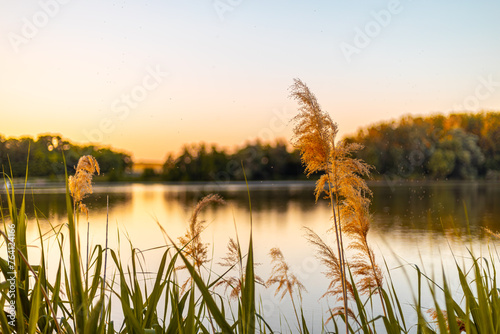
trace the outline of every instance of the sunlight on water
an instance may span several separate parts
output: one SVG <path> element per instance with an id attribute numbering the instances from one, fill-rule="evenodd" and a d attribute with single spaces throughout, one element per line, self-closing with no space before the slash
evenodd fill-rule
<path id="1" fill-rule="evenodd" d="M 371 209 L 373 215 L 369 241 L 382 268 L 386 262 L 396 289 L 406 292 L 409 304 L 414 300 L 408 283 L 416 280 L 414 264 L 439 281 L 443 270 L 452 271 L 454 267 L 453 254 L 457 260 L 468 258 L 467 248 L 470 244 L 487 246 L 488 242 L 482 227 L 487 227 L 494 231 L 500 229 L 500 209 L 495 203 L 500 191 L 496 184 L 441 183 L 372 184 L 374 197 Z M 89 208 L 90 245 L 104 244 L 106 231 L 106 195 L 110 198 L 109 217 L 109 247 L 117 251 L 120 243 L 122 261 L 129 262 L 130 248 L 127 238 L 131 240 L 133 246 L 145 252 L 147 270 L 154 272 L 159 262 L 161 251 L 151 249 L 164 246 L 168 241 L 168 236 L 175 241 L 185 233 L 192 210 L 199 199 L 210 192 L 217 192 L 226 199 L 227 205 L 210 206 L 203 211 L 200 218 L 206 220 L 206 228 L 202 235 L 202 241 L 209 244 L 209 256 L 214 259 L 212 270 L 218 274 L 226 270 L 217 263 L 225 256 L 229 238 L 235 238 L 237 233 L 244 250 L 247 246 L 250 229 L 250 212 L 245 184 L 238 183 L 224 186 L 202 184 L 196 185 L 135 184 L 125 185 L 96 185 L 94 193 L 85 200 Z M 257 275 L 266 280 L 271 272 L 269 252 L 272 247 L 280 248 L 293 271 L 309 291 L 303 295 L 304 315 L 319 327 L 327 317 L 328 306 L 335 306 L 336 300 L 321 298 L 329 283 L 321 272 L 325 270 L 315 257 L 314 250 L 304 239 L 303 225 L 313 229 L 334 247 L 333 237 L 329 234 L 331 209 L 325 201 L 315 202 L 313 194 L 314 184 L 309 182 L 250 183 L 252 205 L 254 248 Z M 51 188 L 33 191 L 33 199 L 40 213 L 49 219 L 40 219 L 43 232 L 49 232 L 52 226 L 64 224 L 66 218 L 64 189 Z M 292 311 L 287 295 L 283 301 L 274 296 L 274 290 L 261 287 L 258 291 L 260 295 L 260 307 L 273 326 L 280 328 L 280 314 L 292 322 Z M 87 225 L 82 214 L 80 218 L 80 235 L 83 250 L 86 246 Z M 38 231 L 32 222 L 27 238 L 37 245 Z M 57 257 L 57 245 L 48 238 L 49 255 Z M 467 227 L 464 203 L 469 215 L 471 236 L 467 237 Z M 28 202 L 27 212 L 33 223 L 33 204 Z M 38 247 L 30 249 L 32 259 L 36 259 Z M 56 266 L 58 257 L 48 262 Z M 116 310 L 116 319 L 121 318 L 120 310 Z M 168 235 L 163 234 L 157 223 L 161 225 Z M 432 299 L 428 295 L 426 299 L 431 305 Z"/>

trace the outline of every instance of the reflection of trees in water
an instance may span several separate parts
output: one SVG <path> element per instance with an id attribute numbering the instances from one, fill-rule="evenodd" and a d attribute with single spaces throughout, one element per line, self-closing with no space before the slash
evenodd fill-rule
<path id="1" fill-rule="evenodd" d="M 482 227 L 487 227 L 493 230 L 500 230 L 500 207 L 495 204 L 500 195 L 498 184 L 481 182 L 469 183 L 443 182 L 422 182 L 418 183 L 411 183 L 395 184 L 391 187 L 387 187 L 386 184 L 372 186 L 374 194 L 372 205 L 372 212 L 377 223 L 375 228 L 385 230 L 396 228 L 442 231 L 443 229 L 456 229 L 462 232 L 467 230 L 467 221 L 464 207 L 465 203 L 472 234 L 480 234 Z"/>
<path id="2" fill-rule="evenodd" d="M 395 183 L 377 183 L 370 186 L 374 194 L 371 209 L 373 216 L 372 230 L 391 232 L 395 230 L 416 232 L 432 231 L 440 233 L 445 229 L 455 228 L 466 232 L 466 222 L 464 208 L 465 201 L 473 234 L 480 234 L 483 226 L 495 231 L 500 231 L 500 206 L 498 202 L 500 195 L 500 183 L 480 183 L 434 182 Z M 299 211 L 307 214 L 326 206 L 321 203 L 315 204 L 313 192 L 314 182 L 306 183 L 277 182 L 273 183 L 250 183 L 250 190 L 253 213 L 285 213 L 289 210 Z M 188 214 L 201 198 L 210 193 L 218 193 L 234 207 L 247 212 L 249 207 L 246 187 L 244 183 L 231 183 L 219 186 L 212 184 L 166 185 L 156 188 L 151 188 L 151 192 L 159 192 L 166 202 L 183 207 Z M 55 221 L 65 221 L 67 216 L 65 197 L 65 193 L 31 194 L 27 192 L 26 199 L 26 213 L 30 219 L 34 217 L 33 199 L 39 212 Z M 106 212 L 106 197 L 109 193 L 111 209 L 131 205 L 133 194 L 133 188 L 118 189 L 111 187 L 110 192 L 104 191 L 95 193 L 84 200 L 92 212 Z M 7 210 L 6 194 L 1 194 L 3 210 Z M 17 206 L 21 203 L 22 195 L 16 195 Z"/>
<path id="3" fill-rule="evenodd" d="M 250 185 L 250 191 L 252 211 L 257 212 L 266 212 L 271 211 L 283 213 L 293 207 L 305 212 L 314 210 L 315 201 L 313 192 L 314 188 L 314 183 L 286 183 L 258 183 Z M 210 186 L 201 184 L 198 186 L 192 185 L 184 187 L 179 187 L 175 188 L 171 191 L 165 191 L 164 195 L 165 201 L 177 201 L 184 206 L 195 205 L 199 199 L 211 193 L 216 193 L 220 195 L 227 201 L 234 205 L 239 209 L 248 210 L 249 206 L 247 190 L 245 184 L 229 184 L 220 186 L 212 185 Z"/>
<path id="4" fill-rule="evenodd" d="M 47 217 L 58 221 L 67 219 L 66 202 L 66 195 L 63 193 L 40 193 L 30 194 L 26 193 L 26 213 L 29 219 L 34 218 L 34 210 L 36 205 L 37 213 L 39 218 Z M 86 203 L 90 211 L 95 210 L 97 211 L 106 210 L 106 198 L 107 194 L 101 193 L 96 193 L 84 199 L 84 203 Z M 130 202 L 132 194 L 130 193 L 110 193 L 110 202 L 115 206 Z M 22 194 L 16 194 L 16 203 L 18 207 L 22 204 Z M 1 194 L 2 203 L 6 203 L 6 194 Z"/>

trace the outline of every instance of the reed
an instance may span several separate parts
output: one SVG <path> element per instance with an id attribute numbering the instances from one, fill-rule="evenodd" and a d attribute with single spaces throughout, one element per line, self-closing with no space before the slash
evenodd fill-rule
<path id="1" fill-rule="evenodd" d="M 300 321 L 294 299 L 294 292 L 297 292 L 302 305 L 302 291 L 306 291 L 305 287 L 291 270 L 284 257 L 280 249 L 276 248 L 272 248 L 269 253 L 273 267 L 271 275 L 266 282 L 266 287 L 269 287 L 273 285 L 278 285 L 275 291 L 275 296 L 281 292 L 281 300 L 288 294 L 291 300 L 299 331 L 302 334 L 303 332 L 301 321 Z M 302 317 L 303 319 L 303 315 L 301 311 Z"/>
<path id="2" fill-rule="evenodd" d="M 208 262 L 207 251 L 207 244 L 203 243 L 201 239 L 201 235 L 205 227 L 205 221 L 198 218 L 200 213 L 203 209 L 211 204 L 225 204 L 225 202 L 218 194 L 211 194 L 202 198 L 196 205 L 190 218 L 188 228 L 184 236 L 178 238 L 183 250 L 188 258 L 192 259 L 192 264 L 198 271 L 201 274 L 200 270 L 203 265 Z M 178 268 L 183 270 L 186 266 L 182 266 Z"/>
<path id="3" fill-rule="evenodd" d="M 27 243 L 26 189 L 18 203 L 11 177 L 4 175 L 6 194 L 0 204 L 0 211 L 4 232 L 0 232 L 7 254 L 0 257 L 0 302 L 5 308 L 0 314 L 0 332 L 5 333 L 238 333 L 244 334 L 286 332 L 310 333 L 309 326 L 304 316 L 301 295 L 307 291 L 288 265 L 279 249 L 270 250 L 272 273 L 265 284 L 283 299 L 288 295 L 295 312 L 296 329 L 272 329 L 263 313 L 256 308 L 256 285 L 265 281 L 256 276 L 251 229 L 248 250 L 242 251 L 238 236 L 228 242 L 228 255 L 221 262 L 227 270 L 220 275 L 202 275 L 211 266 L 202 237 L 205 222 L 200 217 L 203 208 L 210 204 L 224 204 L 219 195 L 206 196 L 195 206 L 185 235 L 160 247 L 140 251 L 129 242 L 130 260 L 123 258 L 120 250 L 97 245 L 88 251 L 87 275 L 82 271 L 85 251 L 80 250 L 76 216 L 81 212 L 79 190 L 66 182 L 67 225 L 51 226 L 51 233 L 42 233 L 39 211 L 34 212 L 38 228 L 40 257 L 34 260 L 27 248 L 36 245 Z M 461 333 L 497 333 L 500 327 L 500 296 L 497 284 L 496 265 L 500 259 L 493 250 L 489 258 L 475 256 L 471 248 L 468 261 L 460 265 L 456 257 L 456 273 L 444 272 L 441 285 L 416 267 L 408 273 L 418 278 L 414 300 L 414 313 L 403 313 L 401 295 L 407 292 L 397 291 L 386 266 L 387 279 L 382 283 L 382 271 L 376 264 L 373 253 L 365 239 L 369 229 L 368 198 L 359 192 L 369 193 L 355 176 L 337 170 L 337 174 L 356 181 L 351 185 L 331 184 L 330 190 L 338 188 L 338 197 L 333 191 L 325 195 L 333 202 L 340 230 L 344 233 L 345 245 L 352 249 L 353 258 L 339 260 L 338 247 L 331 247 L 312 230 L 306 228 L 306 238 L 313 244 L 331 282 L 324 294 L 345 301 L 345 293 L 352 301 L 351 307 L 342 306 L 330 310 L 330 322 L 321 324 L 321 333 L 339 332 L 339 321 L 343 322 L 348 333 Z M 49 239 L 56 241 L 60 256 L 51 279 L 47 273 L 55 268 L 48 267 L 45 245 Z M 161 261 L 152 272 L 145 270 L 148 252 L 161 251 Z M 176 277 L 180 268 L 189 273 L 192 282 L 183 290 Z M 384 308 L 383 314 L 373 314 L 370 304 L 377 294 Z M 426 288 L 434 300 L 429 313 L 429 305 L 423 305 L 421 296 Z M 117 322 L 112 316 L 111 308 L 121 310 L 124 320 Z M 451 274 L 458 276 L 459 286 L 450 286 L 447 280 Z M 107 273 L 107 254 L 111 255 L 113 274 Z M 349 157 L 344 156 L 343 165 L 334 160 L 339 166 L 348 166 Z M 91 183 L 82 183 L 89 195 Z M 335 180 L 333 169 L 328 169 L 329 178 Z M 223 296 L 217 287 L 225 287 Z M 116 297 L 108 299 L 108 292 Z M 169 237 L 161 224 L 160 229 Z M 234 276 L 228 276 L 236 268 Z"/>
<path id="4" fill-rule="evenodd" d="M 292 143 L 300 152 L 307 176 L 317 173 L 321 173 L 316 185 L 315 191 L 316 201 L 322 194 L 330 203 L 332 214 L 332 228 L 336 241 L 336 252 L 326 245 L 317 234 L 310 230 L 306 231 L 306 237 L 317 249 L 319 258 L 329 269 L 327 276 L 332 279 L 327 295 L 337 295 L 339 299 L 343 301 L 343 311 L 346 324 L 346 333 L 348 329 L 348 299 L 353 290 L 348 281 L 348 273 L 351 269 L 354 276 L 360 278 L 358 289 L 363 293 L 377 293 L 382 286 L 382 274 L 375 261 L 375 257 L 367 242 L 367 236 L 370 225 L 368 211 L 371 193 L 363 177 L 369 177 L 371 167 L 361 160 L 352 157 L 353 153 L 363 148 L 360 144 L 336 141 L 338 127 L 327 112 L 323 111 L 315 96 L 301 80 L 295 79 L 291 89 L 291 97 L 299 103 L 299 113 L 294 119 L 295 125 Z M 345 235 L 351 238 L 347 247 L 357 251 L 356 255 L 349 263 L 346 256 Z"/>

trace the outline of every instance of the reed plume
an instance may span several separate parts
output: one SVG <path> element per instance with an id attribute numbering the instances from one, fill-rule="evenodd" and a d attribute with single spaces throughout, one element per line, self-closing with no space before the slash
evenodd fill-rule
<path id="1" fill-rule="evenodd" d="M 241 254 L 239 247 L 235 240 L 231 237 L 227 245 L 228 251 L 226 257 L 222 258 L 223 261 L 218 264 L 224 267 L 228 267 L 230 269 L 228 271 L 237 266 L 239 266 L 240 272 L 242 271 Z M 232 276 L 230 277 L 225 277 L 220 281 L 216 285 L 216 287 L 221 286 L 225 286 L 226 293 L 228 289 L 232 289 L 229 298 L 232 299 L 237 299 L 240 293 L 241 289 L 241 285 L 242 279 L 239 277 Z"/>
<path id="2" fill-rule="evenodd" d="M 350 265 L 355 276 L 361 277 L 361 283 L 360 290 L 364 292 L 373 291 L 375 287 L 382 288 L 382 274 L 375 262 L 374 255 L 369 247 L 366 239 L 370 224 L 368 212 L 371 193 L 363 177 L 369 177 L 371 167 L 361 160 L 352 157 L 354 153 L 363 148 L 360 144 L 343 141 L 335 142 L 339 127 L 332 120 L 329 114 L 322 110 L 315 96 L 301 80 L 294 78 L 294 83 L 291 87 L 291 97 L 299 103 L 299 114 L 292 119 L 295 123 L 292 143 L 300 152 L 307 176 L 317 172 L 322 173 L 316 183 L 315 192 L 316 201 L 322 195 L 329 200 L 332 211 L 332 230 L 335 235 L 337 246 L 336 254 L 330 247 L 326 245 L 316 233 L 308 229 L 305 237 L 318 249 L 318 257 L 329 270 L 327 276 L 332 280 L 326 295 L 337 295 L 338 299 L 344 302 L 343 309 L 347 325 L 348 315 L 348 296 L 353 291 L 347 280 L 346 267 L 347 263 L 344 244 L 344 235 L 348 235 L 352 240 L 348 247 L 358 252 Z"/>
<path id="3" fill-rule="evenodd" d="M 491 230 L 485 227 L 483 227 L 483 230 L 491 236 L 496 237 L 494 238 L 500 239 L 500 233 L 496 232 L 494 232 Z"/>
<path id="4" fill-rule="evenodd" d="M 218 263 L 221 265 L 227 267 L 233 267 L 237 265 L 239 263 L 241 263 L 241 254 L 239 246 L 237 242 L 232 238 L 231 237 L 228 243 L 227 248 L 228 249 L 226 257 L 222 258 L 223 261 Z"/>
<path id="5" fill-rule="evenodd" d="M 266 282 L 266 286 L 268 287 L 274 284 L 278 284 L 275 293 L 275 297 L 282 289 L 281 298 L 282 300 L 287 293 L 292 297 L 293 295 L 294 288 L 296 288 L 299 294 L 306 289 L 305 287 L 291 271 L 289 266 L 285 260 L 284 256 L 279 248 L 272 248 L 269 254 L 271 258 L 273 266 L 272 272 L 270 278 Z"/>
<path id="6" fill-rule="evenodd" d="M 300 151 L 302 161 L 306 168 L 306 172 L 307 176 L 319 171 L 328 171 L 330 166 L 330 159 L 333 153 L 335 146 L 335 138 L 338 131 L 337 124 L 333 122 L 329 114 L 321 110 L 321 108 L 314 95 L 303 82 L 298 79 L 294 79 L 295 84 L 290 87 L 292 92 L 291 96 L 299 102 L 299 114 L 292 119 L 296 124 L 294 130 L 294 136 L 293 145 Z"/>
<path id="7" fill-rule="evenodd" d="M 215 286 L 224 286 L 226 291 L 231 288 L 231 292 L 229 296 L 230 299 L 237 299 L 239 296 L 241 291 L 242 283 L 245 279 L 245 268 L 243 268 L 241 250 L 238 243 L 232 238 L 230 238 L 227 248 L 228 248 L 227 255 L 218 264 L 224 267 L 229 268 L 228 272 L 234 268 L 238 267 L 240 275 L 238 276 L 223 277 Z M 263 285 L 265 284 L 261 277 L 255 275 L 255 282 Z"/>
<path id="8" fill-rule="evenodd" d="M 81 157 L 76 168 L 76 172 L 74 176 L 69 176 L 68 182 L 70 193 L 73 198 L 73 202 L 74 210 L 78 207 L 82 213 L 84 213 L 88 216 L 88 210 L 85 204 L 82 203 L 83 199 L 88 195 L 93 193 L 92 184 L 92 178 L 95 173 L 100 174 L 100 169 L 97 161 L 94 157 L 90 155 L 86 155 Z"/>
<path id="9" fill-rule="evenodd" d="M 294 134 L 292 141 L 293 146 L 300 151 L 302 163 L 305 165 L 305 171 L 308 176 L 316 172 L 324 172 L 316 183 L 315 194 L 317 200 L 322 193 L 325 192 L 325 197 L 330 200 L 333 216 L 333 222 L 337 245 L 337 249 L 338 273 L 341 284 L 342 298 L 344 305 L 346 325 L 348 320 L 347 305 L 347 293 L 345 269 L 345 254 L 343 245 L 340 221 L 338 220 L 335 208 L 334 195 L 334 188 L 339 187 L 336 182 L 337 176 L 335 141 L 338 130 L 337 124 L 333 122 L 329 114 L 322 110 L 315 96 L 303 82 L 298 79 L 294 79 L 294 85 L 291 86 L 291 97 L 298 101 L 299 107 L 299 111 L 298 115 L 294 117 L 295 126 L 293 130 Z M 329 187 L 327 192 L 325 186 Z"/>
<path id="10" fill-rule="evenodd" d="M 78 305 L 78 317 L 76 325 L 80 330 L 85 326 L 86 308 L 88 301 L 83 293 L 84 289 L 80 283 L 81 277 L 81 271 L 83 268 L 83 262 L 80 257 L 80 237 L 77 232 L 77 228 L 79 220 L 79 215 L 77 215 L 77 209 L 86 215 L 88 222 L 88 208 L 82 202 L 86 196 L 93 193 L 92 184 L 92 180 L 94 173 L 100 174 L 100 169 L 97 160 L 90 155 L 80 157 L 77 165 L 75 175 L 68 177 L 67 188 L 73 200 L 73 214 L 69 215 L 70 251 L 70 279 L 74 288 L 72 291 L 72 296 L 75 305 Z M 85 270 L 85 289 L 88 289 L 89 259 L 89 223 L 87 223 L 87 244 Z M 68 202 L 70 201 L 68 195 Z"/>
<path id="11" fill-rule="evenodd" d="M 343 301 L 344 296 L 342 283 L 341 266 L 338 257 L 333 249 L 324 242 L 320 236 L 316 234 L 313 230 L 307 227 L 304 227 L 306 239 L 316 248 L 317 252 L 316 256 L 327 269 L 323 274 L 331 281 L 326 292 L 322 296 L 322 298 L 329 296 L 335 297 L 339 301 Z M 349 297 L 354 298 L 354 291 L 350 282 L 346 280 L 346 286 Z"/>
<path id="12" fill-rule="evenodd" d="M 350 263 L 350 267 L 354 275 L 360 278 L 358 282 L 358 290 L 363 293 L 378 293 L 382 287 L 383 279 L 382 271 L 375 261 L 375 256 L 371 248 L 368 243 L 367 237 L 370 226 L 370 216 L 368 212 L 368 204 L 360 201 L 359 202 L 347 203 L 342 206 L 341 213 L 345 220 L 344 229 L 344 233 L 351 238 L 348 248 L 354 250 L 356 253 Z M 385 307 L 383 301 L 381 306 Z"/>
<path id="13" fill-rule="evenodd" d="M 436 323 L 439 323 L 439 317 L 442 316 L 447 325 L 447 329 L 450 333 L 449 322 L 453 320 L 449 319 L 447 311 L 443 310 L 437 310 L 434 308 L 432 308 L 427 310 L 427 312 L 432 320 Z M 463 320 L 458 317 L 455 317 L 455 321 L 459 331 L 459 333 L 466 332 L 466 325 Z"/>
<path id="14" fill-rule="evenodd" d="M 209 261 L 207 257 L 207 244 L 202 242 L 201 238 L 201 234 L 205 227 L 205 221 L 197 219 L 200 213 L 205 207 L 211 204 L 225 204 L 225 202 L 218 194 L 209 194 L 201 199 L 196 205 L 190 218 L 188 228 L 184 236 L 177 238 L 183 247 L 182 249 L 186 255 L 192 259 L 194 267 L 200 272 L 203 264 Z M 182 287 L 185 288 L 190 280 L 189 278 Z M 182 269 L 186 268 L 184 264 L 177 269 Z"/>
<path id="15" fill-rule="evenodd" d="M 302 332 L 301 325 L 298 315 L 293 296 L 294 289 L 296 289 L 301 300 L 301 293 L 306 290 L 304 285 L 299 280 L 291 270 L 282 253 L 279 248 L 272 248 L 269 254 L 271 258 L 273 266 L 271 276 L 265 283 L 266 287 L 276 284 L 278 285 L 275 291 L 275 296 L 281 292 L 281 300 L 285 297 L 287 292 L 290 297 L 298 325 L 299 331 Z"/>

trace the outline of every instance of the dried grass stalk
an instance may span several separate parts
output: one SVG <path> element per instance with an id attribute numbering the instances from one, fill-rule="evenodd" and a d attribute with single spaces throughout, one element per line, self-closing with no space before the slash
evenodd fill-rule
<path id="1" fill-rule="evenodd" d="M 322 110 L 315 96 L 301 80 L 295 79 L 291 89 L 291 95 L 299 104 L 299 113 L 294 119 L 295 125 L 292 143 L 300 152 L 302 161 L 305 166 L 305 171 L 308 176 L 316 172 L 323 173 L 316 182 L 315 193 L 316 201 L 321 195 L 330 200 L 333 224 L 331 230 L 335 235 L 337 246 L 336 252 L 324 243 L 318 235 L 308 228 L 305 237 L 318 249 L 318 257 L 328 268 L 327 277 L 331 279 L 331 283 L 325 295 L 333 295 L 344 302 L 343 310 L 347 321 L 349 315 L 347 301 L 348 295 L 352 293 L 352 288 L 347 280 L 346 259 L 344 244 L 344 235 L 350 237 L 348 248 L 355 250 L 355 255 L 348 264 L 355 278 L 359 278 L 359 290 L 364 293 L 375 293 L 382 287 L 382 274 L 380 268 L 376 265 L 374 253 L 368 245 L 367 238 L 370 224 L 369 207 L 371 200 L 371 193 L 364 178 L 370 176 L 370 171 L 372 167 L 361 160 L 353 158 L 353 154 L 364 147 L 360 144 L 343 141 L 336 142 L 338 127 L 336 123 L 332 121 L 330 115 Z"/>
<path id="2" fill-rule="evenodd" d="M 93 193 L 92 184 L 92 178 L 95 173 L 100 174 L 100 169 L 97 161 L 94 157 L 90 155 L 86 155 L 81 157 L 76 168 L 76 172 L 74 176 L 69 176 L 68 182 L 70 193 L 73 198 L 74 211 L 77 208 L 79 208 L 81 212 L 86 214 L 88 219 L 88 210 L 85 204 L 82 203 L 82 200 L 88 195 Z"/>
<path id="3" fill-rule="evenodd" d="M 237 242 L 231 237 L 227 245 L 228 251 L 226 257 L 222 258 L 222 262 L 217 263 L 223 267 L 227 267 L 230 270 L 238 266 L 239 272 L 239 276 L 224 277 L 214 286 L 218 287 L 221 286 L 225 287 L 225 293 L 228 289 L 232 289 L 229 298 L 232 299 L 237 299 L 240 295 L 242 284 L 245 280 L 245 268 L 243 268 L 241 250 Z M 257 275 L 255 275 L 255 281 L 256 283 L 264 285 L 263 279 Z"/>
<path id="4" fill-rule="evenodd" d="M 300 301 L 302 301 L 302 291 L 306 291 L 305 287 L 291 270 L 279 248 L 271 248 L 269 255 L 271 256 L 273 267 L 270 278 L 265 283 L 266 287 L 276 284 L 278 285 L 275 292 L 275 296 L 281 292 L 281 301 L 287 293 L 290 297 L 294 311 L 300 334 L 302 333 L 301 324 L 293 296 L 294 290 L 296 290 L 299 296 Z"/>
<path id="5" fill-rule="evenodd" d="M 217 194 L 209 194 L 201 199 L 196 205 L 190 218 L 188 228 L 184 236 L 178 238 L 184 253 L 192 259 L 194 267 L 201 273 L 201 268 L 203 264 L 209 261 L 207 256 L 208 248 L 208 244 L 202 242 L 201 235 L 205 227 L 205 220 L 199 220 L 198 217 L 200 213 L 203 209 L 211 204 L 225 204 L 226 202 Z M 183 292 L 187 284 L 191 281 L 190 277 L 182 286 Z M 185 269 L 186 265 L 181 265 L 176 269 Z"/>

